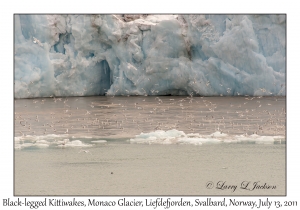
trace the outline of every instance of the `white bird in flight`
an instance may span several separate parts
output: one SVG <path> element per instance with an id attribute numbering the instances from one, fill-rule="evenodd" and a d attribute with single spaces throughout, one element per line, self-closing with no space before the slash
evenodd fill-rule
<path id="1" fill-rule="evenodd" d="M 81 153 L 82 152 L 91 154 L 89 150 L 81 150 L 77 153 Z"/>
<path id="2" fill-rule="evenodd" d="M 33 41 L 36 45 L 36 43 L 40 46 L 42 47 L 44 45 L 39 41 L 41 40 L 36 39 L 38 38 L 33 37 Z"/>

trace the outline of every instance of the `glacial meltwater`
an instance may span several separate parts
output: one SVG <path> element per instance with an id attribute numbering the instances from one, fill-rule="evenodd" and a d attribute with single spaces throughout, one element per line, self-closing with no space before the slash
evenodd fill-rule
<path id="1" fill-rule="evenodd" d="M 73 97 L 53 98 L 15 99 L 14 120 L 14 192 L 15 196 L 29 195 L 171 195 L 286 195 L 286 97 L 253 97 L 249 96 L 233 97 L 198 97 L 176 96 L 134 96 L 124 97 L 100 96 L 98 97 Z"/>

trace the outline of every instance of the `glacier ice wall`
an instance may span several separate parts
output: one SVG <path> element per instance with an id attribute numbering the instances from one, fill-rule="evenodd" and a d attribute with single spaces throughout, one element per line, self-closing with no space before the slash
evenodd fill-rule
<path id="1" fill-rule="evenodd" d="M 202 95 L 206 96 L 231 95 L 285 95 L 286 55 L 286 15 L 136 15 L 128 15 L 15 15 L 14 20 L 14 68 L 15 98 L 62 96 L 117 95 Z"/>

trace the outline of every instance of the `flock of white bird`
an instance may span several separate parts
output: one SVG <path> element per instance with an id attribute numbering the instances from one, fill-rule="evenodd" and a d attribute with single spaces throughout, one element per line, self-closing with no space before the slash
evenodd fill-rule
<path id="1" fill-rule="evenodd" d="M 252 97 L 248 96 L 238 97 L 212 97 L 152 96 L 139 96 L 137 97 L 83 97 L 24 99 L 15 101 L 15 135 L 20 136 L 37 135 L 35 136 L 54 134 L 58 135 L 81 136 L 96 136 L 100 137 L 113 136 L 133 136 L 142 133 L 152 132 L 156 130 L 168 130 L 175 129 L 190 133 L 210 134 L 217 131 L 228 134 L 245 135 L 257 134 L 260 135 L 285 135 L 286 125 L 285 97 Z"/>

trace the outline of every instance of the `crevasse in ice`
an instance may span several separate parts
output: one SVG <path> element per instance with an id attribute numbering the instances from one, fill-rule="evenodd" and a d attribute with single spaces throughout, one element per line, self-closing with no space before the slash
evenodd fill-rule
<path id="1" fill-rule="evenodd" d="M 117 95 L 195 95 L 211 96 L 228 95 L 285 95 L 286 53 L 286 15 L 280 15 L 134 15 L 122 15 L 14 15 L 14 27 L 14 66 L 15 98 L 62 96 Z"/>

